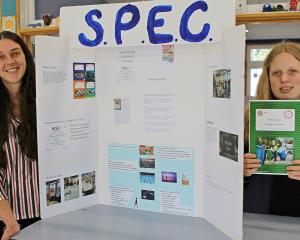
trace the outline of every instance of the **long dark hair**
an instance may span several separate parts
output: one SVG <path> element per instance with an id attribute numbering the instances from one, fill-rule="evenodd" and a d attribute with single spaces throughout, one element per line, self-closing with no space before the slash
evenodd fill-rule
<path id="1" fill-rule="evenodd" d="M 31 53 L 21 37 L 14 33 L 8 31 L 0 32 L 0 40 L 5 39 L 12 40 L 20 46 L 25 56 L 26 64 L 26 70 L 24 76 L 23 75 L 19 94 L 20 96 L 20 118 L 21 122 L 17 129 L 17 134 L 22 153 L 26 155 L 30 159 L 37 159 L 37 134 L 36 111 L 36 98 L 35 75 L 35 65 L 33 57 Z M 5 168 L 7 164 L 6 155 L 3 146 L 8 141 L 9 125 L 10 121 L 13 116 L 11 106 L 12 106 L 9 93 L 0 78 L 0 168 Z"/>

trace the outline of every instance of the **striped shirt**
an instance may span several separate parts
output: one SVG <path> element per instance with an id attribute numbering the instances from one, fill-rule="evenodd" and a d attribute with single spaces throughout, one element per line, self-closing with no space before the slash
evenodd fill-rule
<path id="1" fill-rule="evenodd" d="M 38 166 L 37 161 L 30 160 L 23 154 L 22 154 L 20 145 L 18 143 L 18 138 L 16 132 L 17 127 L 20 123 L 16 120 L 12 119 L 9 128 L 9 133 L 8 140 L 3 147 L 6 154 L 7 160 L 7 169 L 0 169 L 0 200 L 7 199 L 15 215 L 16 219 L 20 220 L 21 219 L 35 218 L 40 216 L 39 196 L 38 177 Z"/>

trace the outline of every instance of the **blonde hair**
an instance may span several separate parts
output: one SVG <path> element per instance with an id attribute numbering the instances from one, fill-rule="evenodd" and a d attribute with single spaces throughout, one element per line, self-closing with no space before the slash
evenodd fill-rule
<path id="1" fill-rule="evenodd" d="M 258 100 L 269 100 L 276 99 L 276 98 L 273 94 L 271 89 L 269 76 L 270 66 L 275 57 L 279 54 L 284 52 L 289 53 L 295 57 L 299 62 L 300 60 L 300 45 L 296 43 L 283 41 L 285 42 L 280 43 L 273 47 L 273 48 L 267 56 L 263 64 L 262 74 L 261 75 L 257 86 L 255 99 Z M 244 117 L 244 138 L 246 142 L 248 142 L 249 136 L 249 107 L 247 106 L 245 110 Z"/>

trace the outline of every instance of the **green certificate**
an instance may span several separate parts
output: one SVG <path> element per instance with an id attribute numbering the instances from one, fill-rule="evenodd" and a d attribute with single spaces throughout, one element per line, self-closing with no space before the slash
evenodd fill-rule
<path id="1" fill-rule="evenodd" d="M 249 145 L 250 153 L 254 153 L 261 162 L 261 166 L 256 173 L 273 174 L 286 174 L 286 166 L 291 164 L 291 160 L 296 159 L 300 159 L 300 101 L 296 100 L 256 100 L 250 101 L 249 118 L 250 116 L 249 127 Z"/>

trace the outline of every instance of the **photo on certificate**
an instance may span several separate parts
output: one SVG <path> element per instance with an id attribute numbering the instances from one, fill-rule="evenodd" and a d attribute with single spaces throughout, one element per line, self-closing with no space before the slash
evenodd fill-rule
<path id="1" fill-rule="evenodd" d="M 293 159 L 294 148 L 293 146 L 294 140 L 293 138 L 285 137 L 259 137 L 258 139 L 257 137 L 256 154 L 257 157 L 260 161 L 261 165 L 267 164 L 266 165 L 290 164 Z"/>
<path id="2" fill-rule="evenodd" d="M 255 154 L 260 161 L 261 167 L 257 169 L 257 173 L 264 174 L 286 174 L 286 167 L 292 163 L 291 161 L 295 159 L 299 159 L 299 152 L 300 140 L 299 135 L 300 125 L 296 122 L 299 122 L 298 117 L 300 113 L 300 101 L 278 100 L 274 101 L 270 100 L 256 100 L 250 101 L 249 118 L 250 118 L 249 125 L 249 152 Z"/>

